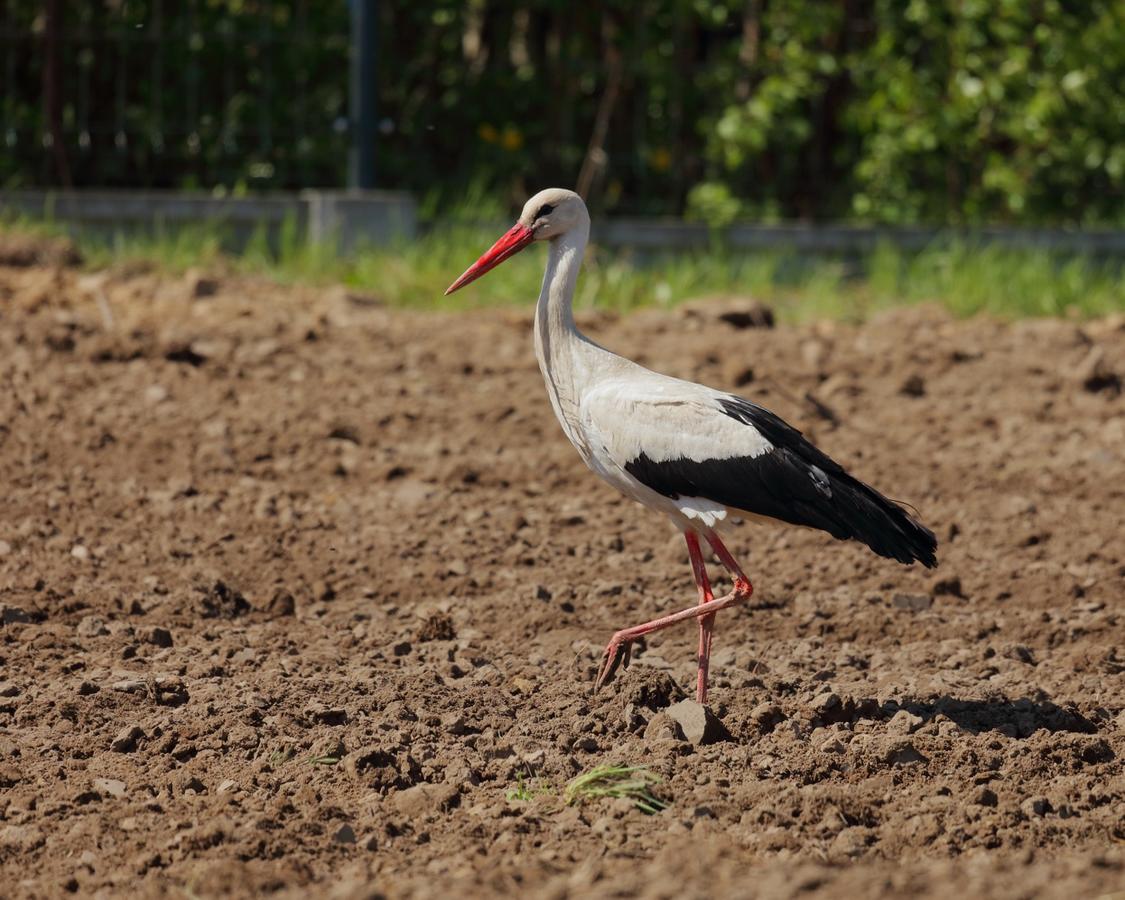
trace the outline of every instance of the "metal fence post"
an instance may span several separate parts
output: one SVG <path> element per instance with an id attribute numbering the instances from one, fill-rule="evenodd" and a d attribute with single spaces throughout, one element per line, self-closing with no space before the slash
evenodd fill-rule
<path id="1" fill-rule="evenodd" d="M 350 0 L 351 28 L 350 91 L 351 145 L 349 156 L 349 187 L 353 189 L 371 189 L 375 187 L 375 158 L 377 127 L 376 118 L 377 83 L 376 78 L 376 30 L 377 0 Z"/>

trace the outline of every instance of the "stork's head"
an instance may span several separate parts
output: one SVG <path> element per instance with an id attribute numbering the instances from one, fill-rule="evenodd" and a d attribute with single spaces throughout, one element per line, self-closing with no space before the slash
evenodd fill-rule
<path id="1" fill-rule="evenodd" d="M 450 294 L 480 277 L 504 261 L 538 240 L 551 240 L 590 221 L 584 202 L 578 194 L 570 190 L 558 188 L 548 188 L 538 193 L 527 201 L 515 225 L 507 232 L 448 288 L 444 294 Z"/>

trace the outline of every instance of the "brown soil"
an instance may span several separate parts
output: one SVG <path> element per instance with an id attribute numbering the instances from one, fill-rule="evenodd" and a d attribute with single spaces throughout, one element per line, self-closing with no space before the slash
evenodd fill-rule
<path id="1" fill-rule="evenodd" d="M 864 325 L 752 328 L 723 301 L 676 311 L 585 319 L 596 339 L 665 372 L 737 389 L 770 405 L 869 482 L 916 505 L 941 539 L 939 570 L 906 569 L 814 532 L 747 524 L 731 537 L 757 587 L 751 604 L 718 617 L 712 706 L 730 737 L 695 747 L 663 711 L 693 682 L 693 627 L 655 635 L 610 689 L 589 695 L 597 660 L 612 630 L 691 603 L 694 592 L 682 543 L 663 521 L 611 492 L 584 469 L 552 418 L 530 347 L 528 309 L 434 316 L 387 311 L 372 297 L 225 277 L 164 278 L 143 270 L 92 274 L 35 266 L 0 269 L 0 614 L 0 893 L 201 896 L 426 896 L 515 892 L 534 897 L 888 896 L 1093 897 L 1125 888 L 1125 452 L 1125 321 L 954 321 L 932 309 L 901 310 Z M 567 807 L 559 791 L 576 773 L 615 760 L 650 767 L 670 808 L 653 816 L 614 800 Z M 531 799 L 508 798 L 521 779 Z"/>

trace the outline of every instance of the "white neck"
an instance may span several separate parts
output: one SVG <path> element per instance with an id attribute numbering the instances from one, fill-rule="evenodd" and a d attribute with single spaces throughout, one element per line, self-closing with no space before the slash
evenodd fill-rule
<path id="1" fill-rule="evenodd" d="M 589 235 L 589 225 L 587 221 L 578 225 L 550 242 L 547 264 L 536 309 L 535 332 L 536 352 L 545 376 L 551 382 L 553 374 L 562 374 L 558 369 L 569 365 L 574 344 L 585 340 L 576 327 L 572 306 L 577 281 Z"/>
<path id="2" fill-rule="evenodd" d="M 549 242 L 548 260 L 537 305 L 536 316 L 537 331 L 543 331 L 549 337 L 577 331 L 573 318 L 572 303 L 589 235 L 589 224 L 585 223 L 576 227 Z"/>
<path id="3" fill-rule="evenodd" d="M 577 414 L 577 405 L 584 369 L 579 360 L 580 348 L 590 344 L 575 326 L 572 305 L 577 281 L 589 235 L 588 220 L 550 241 L 548 260 L 536 309 L 535 328 L 535 343 L 536 355 L 547 386 L 552 405 L 565 430 L 573 441 L 572 423 Z"/>

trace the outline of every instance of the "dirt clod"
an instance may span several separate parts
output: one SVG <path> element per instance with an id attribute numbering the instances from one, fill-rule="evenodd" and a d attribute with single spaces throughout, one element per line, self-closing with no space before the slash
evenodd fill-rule
<path id="1" fill-rule="evenodd" d="M 152 627 L 144 634 L 144 640 L 158 647 L 168 648 L 173 646 L 173 640 L 171 632 L 168 629 L 160 627 Z"/>
<path id="2" fill-rule="evenodd" d="M 114 738 L 109 749 L 119 753 L 130 753 L 136 750 L 138 741 L 144 737 L 145 733 L 139 726 L 131 725 L 121 729 Z"/>
<path id="3" fill-rule="evenodd" d="M 217 618 L 232 619 L 243 615 L 250 611 L 250 605 L 244 596 L 238 591 L 232 588 L 219 579 L 209 586 L 201 590 L 201 614 L 203 618 Z"/>
<path id="4" fill-rule="evenodd" d="M 31 622 L 32 618 L 30 614 L 22 608 L 6 604 L 0 604 L 0 622 L 6 625 L 10 624 Z"/>
<path id="5" fill-rule="evenodd" d="M 344 844 L 355 844 L 357 839 L 353 828 L 349 825 L 345 824 L 338 829 L 333 836 L 333 840 L 337 843 Z"/>
<path id="6" fill-rule="evenodd" d="M 923 397 L 926 393 L 926 385 L 925 380 L 920 374 L 912 374 L 903 381 L 899 389 L 899 393 L 905 396 L 914 397 Z"/>
<path id="7" fill-rule="evenodd" d="M 426 617 L 418 630 L 417 639 L 421 642 L 440 640 L 448 641 L 456 639 L 456 632 L 452 618 L 448 613 L 440 612 L 435 612 Z"/>

